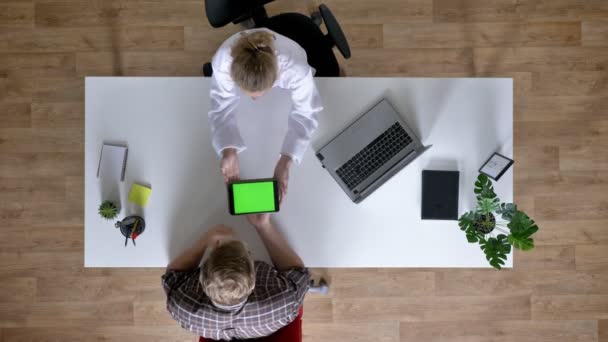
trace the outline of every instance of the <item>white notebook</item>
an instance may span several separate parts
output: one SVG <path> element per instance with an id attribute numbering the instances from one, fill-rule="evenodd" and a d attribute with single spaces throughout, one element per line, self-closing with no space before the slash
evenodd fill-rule
<path id="1" fill-rule="evenodd" d="M 127 146 L 119 146 L 117 145 L 103 144 L 97 174 L 97 178 L 114 179 L 120 179 L 120 181 L 124 181 L 127 160 L 128 150 Z"/>

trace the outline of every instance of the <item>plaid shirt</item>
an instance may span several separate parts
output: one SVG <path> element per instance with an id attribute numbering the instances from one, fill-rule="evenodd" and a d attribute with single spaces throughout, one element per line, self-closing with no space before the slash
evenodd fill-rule
<path id="1" fill-rule="evenodd" d="M 249 339 L 268 336 L 293 321 L 297 316 L 309 286 L 310 276 L 308 269 L 292 269 L 280 272 L 265 262 L 255 261 L 256 279 L 255 288 L 242 307 L 230 310 L 220 309 L 213 305 L 210 300 L 204 292 L 199 280 L 200 268 L 190 271 L 177 271 L 169 270 L 162 277 L 162 283 L 167 296 L 167 309 L 173 318 L 184 328 L 204 337 L 216 340 Z"/>

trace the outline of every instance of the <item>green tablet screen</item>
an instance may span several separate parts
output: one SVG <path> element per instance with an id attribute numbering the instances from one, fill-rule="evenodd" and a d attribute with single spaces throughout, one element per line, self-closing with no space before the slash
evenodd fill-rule
<path id="1" fill-rule="evenodd" d="M 234 210 L 235 214 L 276 211 L 275 205 L 274 188 L 274 183 L 271 181 L 263 181 L 265 182 L 241 183 L 232 184 Z"/>

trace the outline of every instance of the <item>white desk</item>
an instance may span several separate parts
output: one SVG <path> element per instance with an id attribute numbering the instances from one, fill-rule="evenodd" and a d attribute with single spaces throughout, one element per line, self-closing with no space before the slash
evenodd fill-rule
<path id="1" fill-rule="evenodd" d="M 474 206 L 473 182 L 480 166 L 495 150 L 512 157 L 512 140 L 513 104 L 511 79 L 342 78 L 316 79 L 325 107 L 320 116 L 319 129 L 301 165 L 292 167 L 289 192 L 280 212 L 273 217 L 290 242 L 309 267 L 489 267 L 478 245 L 468 244 L 456 221 L 424 221 L 420 220 L 421 169 L 460 170 L 460 214 Z M 209 80 L 202 78 L 156 78 L 95 77 L 86 79 L 85 170 L 85 267 L 163 267 L 213 223 L 228 223 L 248 242 L 257 258 L 268 259 L 259 238 L 243 217 L 231 217 L 227 212 L 226 191 L 219 170 L 219 162 L 211 146 L 207 120 Z M 353 204 L 315 158 L 314 152 L 382 97 L 387 97 L 425 144 L 433 144 L 432 148 L 361 203 Z M 240 155 L 241 178 L 271 177 L 285 131 L 290 102 L 287 92 L 275 89 L 257 102 L 243 97 L 238 118 L 242 134 L 249 148 Z M 100 183 L 96 176 L 100 150 L 103 142 L 128 143 L 129 151 L 125 182 L 118 185 L 122 207 L 120 218 L 133 213 L 142 213 L 147 223 L 146 232 L 125 248 L 123 238 L 113 224 L 100 218 L 97 209 L 102 199 L 102 186 L 107 191 L 109 185 Z M 142 210 L 127 203 L 128 190 L 133 181 L 152 184 L 152 192 L 148 206 Z M 502 201 L 513 201 L 512 167 L 495 186 Z M 505 266 L 513 266 L 510 257 Z"/>

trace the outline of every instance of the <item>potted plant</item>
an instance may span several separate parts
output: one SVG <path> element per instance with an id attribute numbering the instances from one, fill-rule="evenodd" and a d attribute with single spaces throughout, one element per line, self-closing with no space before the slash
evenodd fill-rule
<path id="1" fill-rule="evenodd" d="M 117 217 L 119 213 L 119 209 L 117 207 L 113 202 L 109 201 L 104 201 L 100 206 L 98 210 L 101 217 L 108 220 L 112 220 Z"/>
<path id="2" fill-rule="evenodd" d="M 481 249 L 484 253 L 490 265 L 497 269 L 501 269 L 512 247 L 526 251 L 534 248 L 533 234 L 538 231 L 538 227 L 528 215 L 518 209 L 514 203 L 501 203 L 494 190 L 491 179 L 480 173 L 475 183 L 474 191 L 477 199 L 477 208 L 462 215 L 459 219 L 459 228 L 465 232 L 468 243 L 479 243 Z"/>

